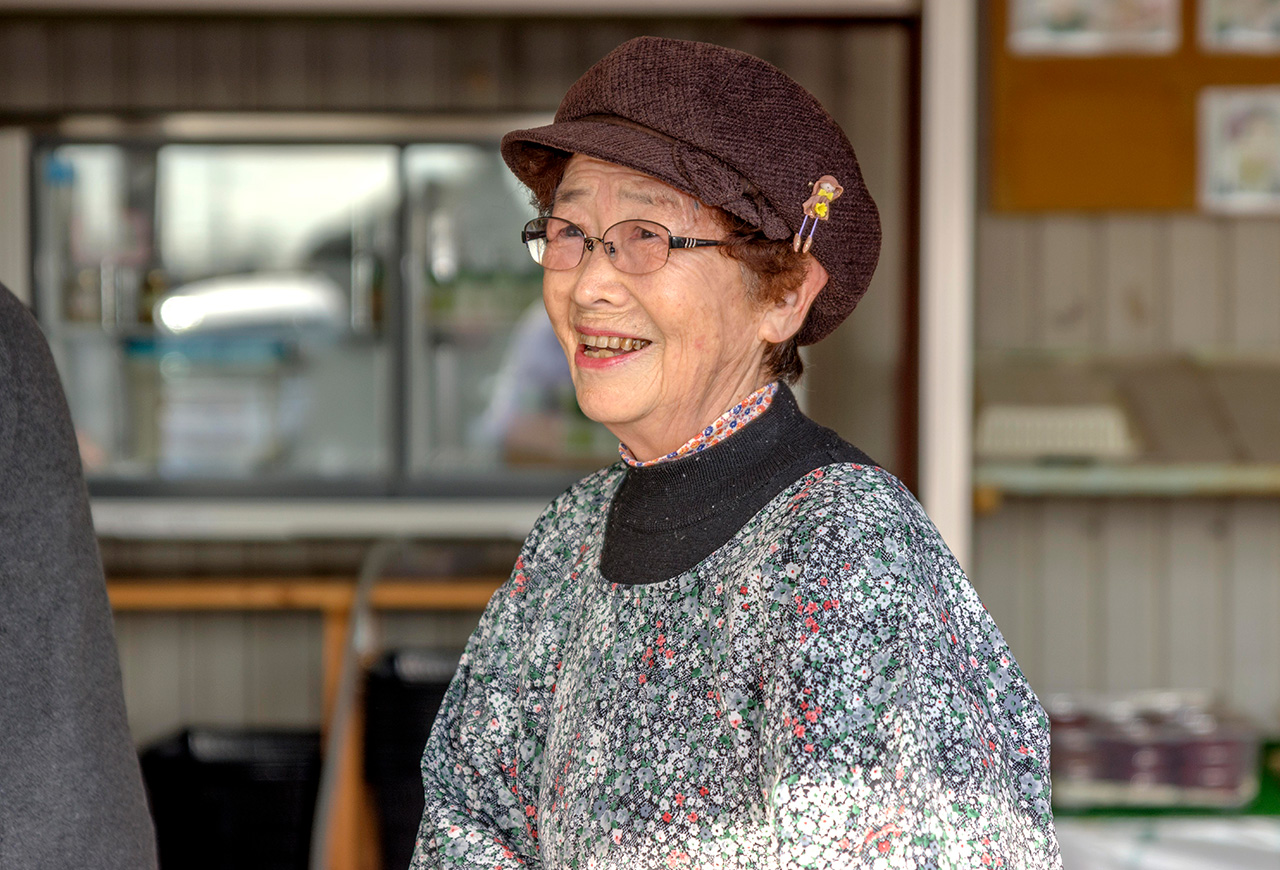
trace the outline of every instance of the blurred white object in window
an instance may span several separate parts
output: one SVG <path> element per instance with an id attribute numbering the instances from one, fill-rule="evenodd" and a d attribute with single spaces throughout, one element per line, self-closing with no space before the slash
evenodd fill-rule
<path id="1" fill-rule="evenodd" d="M 321 273 L 281 272 L 223 276 L 192 282 L 172 290 L 156 302 L 153 311 L 154 322 L 162 331 L 173 334 L 191 334 L 210 331 L 272 328 L 312 330 L 339 330 L 346 324 L 347 308 L 344 290 Z"/>

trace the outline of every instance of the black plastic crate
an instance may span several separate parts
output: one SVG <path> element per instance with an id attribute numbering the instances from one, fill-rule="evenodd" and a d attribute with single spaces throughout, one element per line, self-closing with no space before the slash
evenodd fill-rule
<path id="1" fill-rule="evenodd" d="M 424 806 L 420 769 L 423 748 L 449 683 L 458 667 L 458 653 L 424 649 L 402 649 L 388 652 L 377 661 L 367 674 L 365 690 L 365 735 L 364 754 L 365 776 L 375 798 L 384 868 L 400 870 L 408 866 Z"/>
<path id="2" fill-rule="evenodd" d="M 155 822 L 161 870 L 306 870 L 312 822 L 320 774 L 320 737 L 317 731 L 243 730 L 193 727 L 149 746 L 141 755 L 141 765 Z"/>

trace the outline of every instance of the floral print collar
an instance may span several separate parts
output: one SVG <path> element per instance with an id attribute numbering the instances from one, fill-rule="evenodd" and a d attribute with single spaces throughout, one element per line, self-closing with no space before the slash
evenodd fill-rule
<path id="1" fill-rule="evenodd" d="M 735 405 L 676 450 L 656 459 L 645 461 L 636 460 L 625 444 L 619 444 L 619 451 L 622 461 L 632 468 L 647 467 L 679 458 L 690 453 L 700 452 L 720 442 L 757 417 L 769 408 L 778 390 L 778 382 L 774 381 L 757 390 Z"/>

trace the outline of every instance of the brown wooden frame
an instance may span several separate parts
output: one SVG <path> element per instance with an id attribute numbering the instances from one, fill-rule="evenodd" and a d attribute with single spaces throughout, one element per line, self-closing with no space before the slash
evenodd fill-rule
<path id="1" fill-rule="evenodd" d="M 319 611 L 323 620 L 323 722 L 331 722 L 355 591 L 355 581 L 312 578 L 239 578 L 232 580 L 148 579 L 115 579 L 106 584 L 113 609 L 119 612 L 303 611 Z M 371 797 L 364 781 L 362 763 L 363 718 L 358 709 L 342 750 L 338 792 L 333 811 L 330 862 L 331 870 L 376 870 L 380 867 Z M 482 611 L 503 578 L 485 578 L 424 580 L 382 580 L 370 594 L 371 605 L 375 610 Z"/>

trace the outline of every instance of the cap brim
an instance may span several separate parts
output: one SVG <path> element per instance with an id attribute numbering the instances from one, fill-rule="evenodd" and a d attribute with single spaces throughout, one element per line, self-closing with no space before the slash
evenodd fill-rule
<path id="1" fill-rule="evenodd" d="M 697 198 L 700 194 L 679 172 L 671 142 L 648 134 L 643 131 L 605 122 L 575 120 L 512 132 L 503 137 L 501 147 L 502 155 L 512 172 L 527 186 L 536 191 L 538 178 L 546 169 L 546 150 L 561 152 L 565 155 L 580 154 L 631 168 L 656 178 L 674 188 Z"/>

